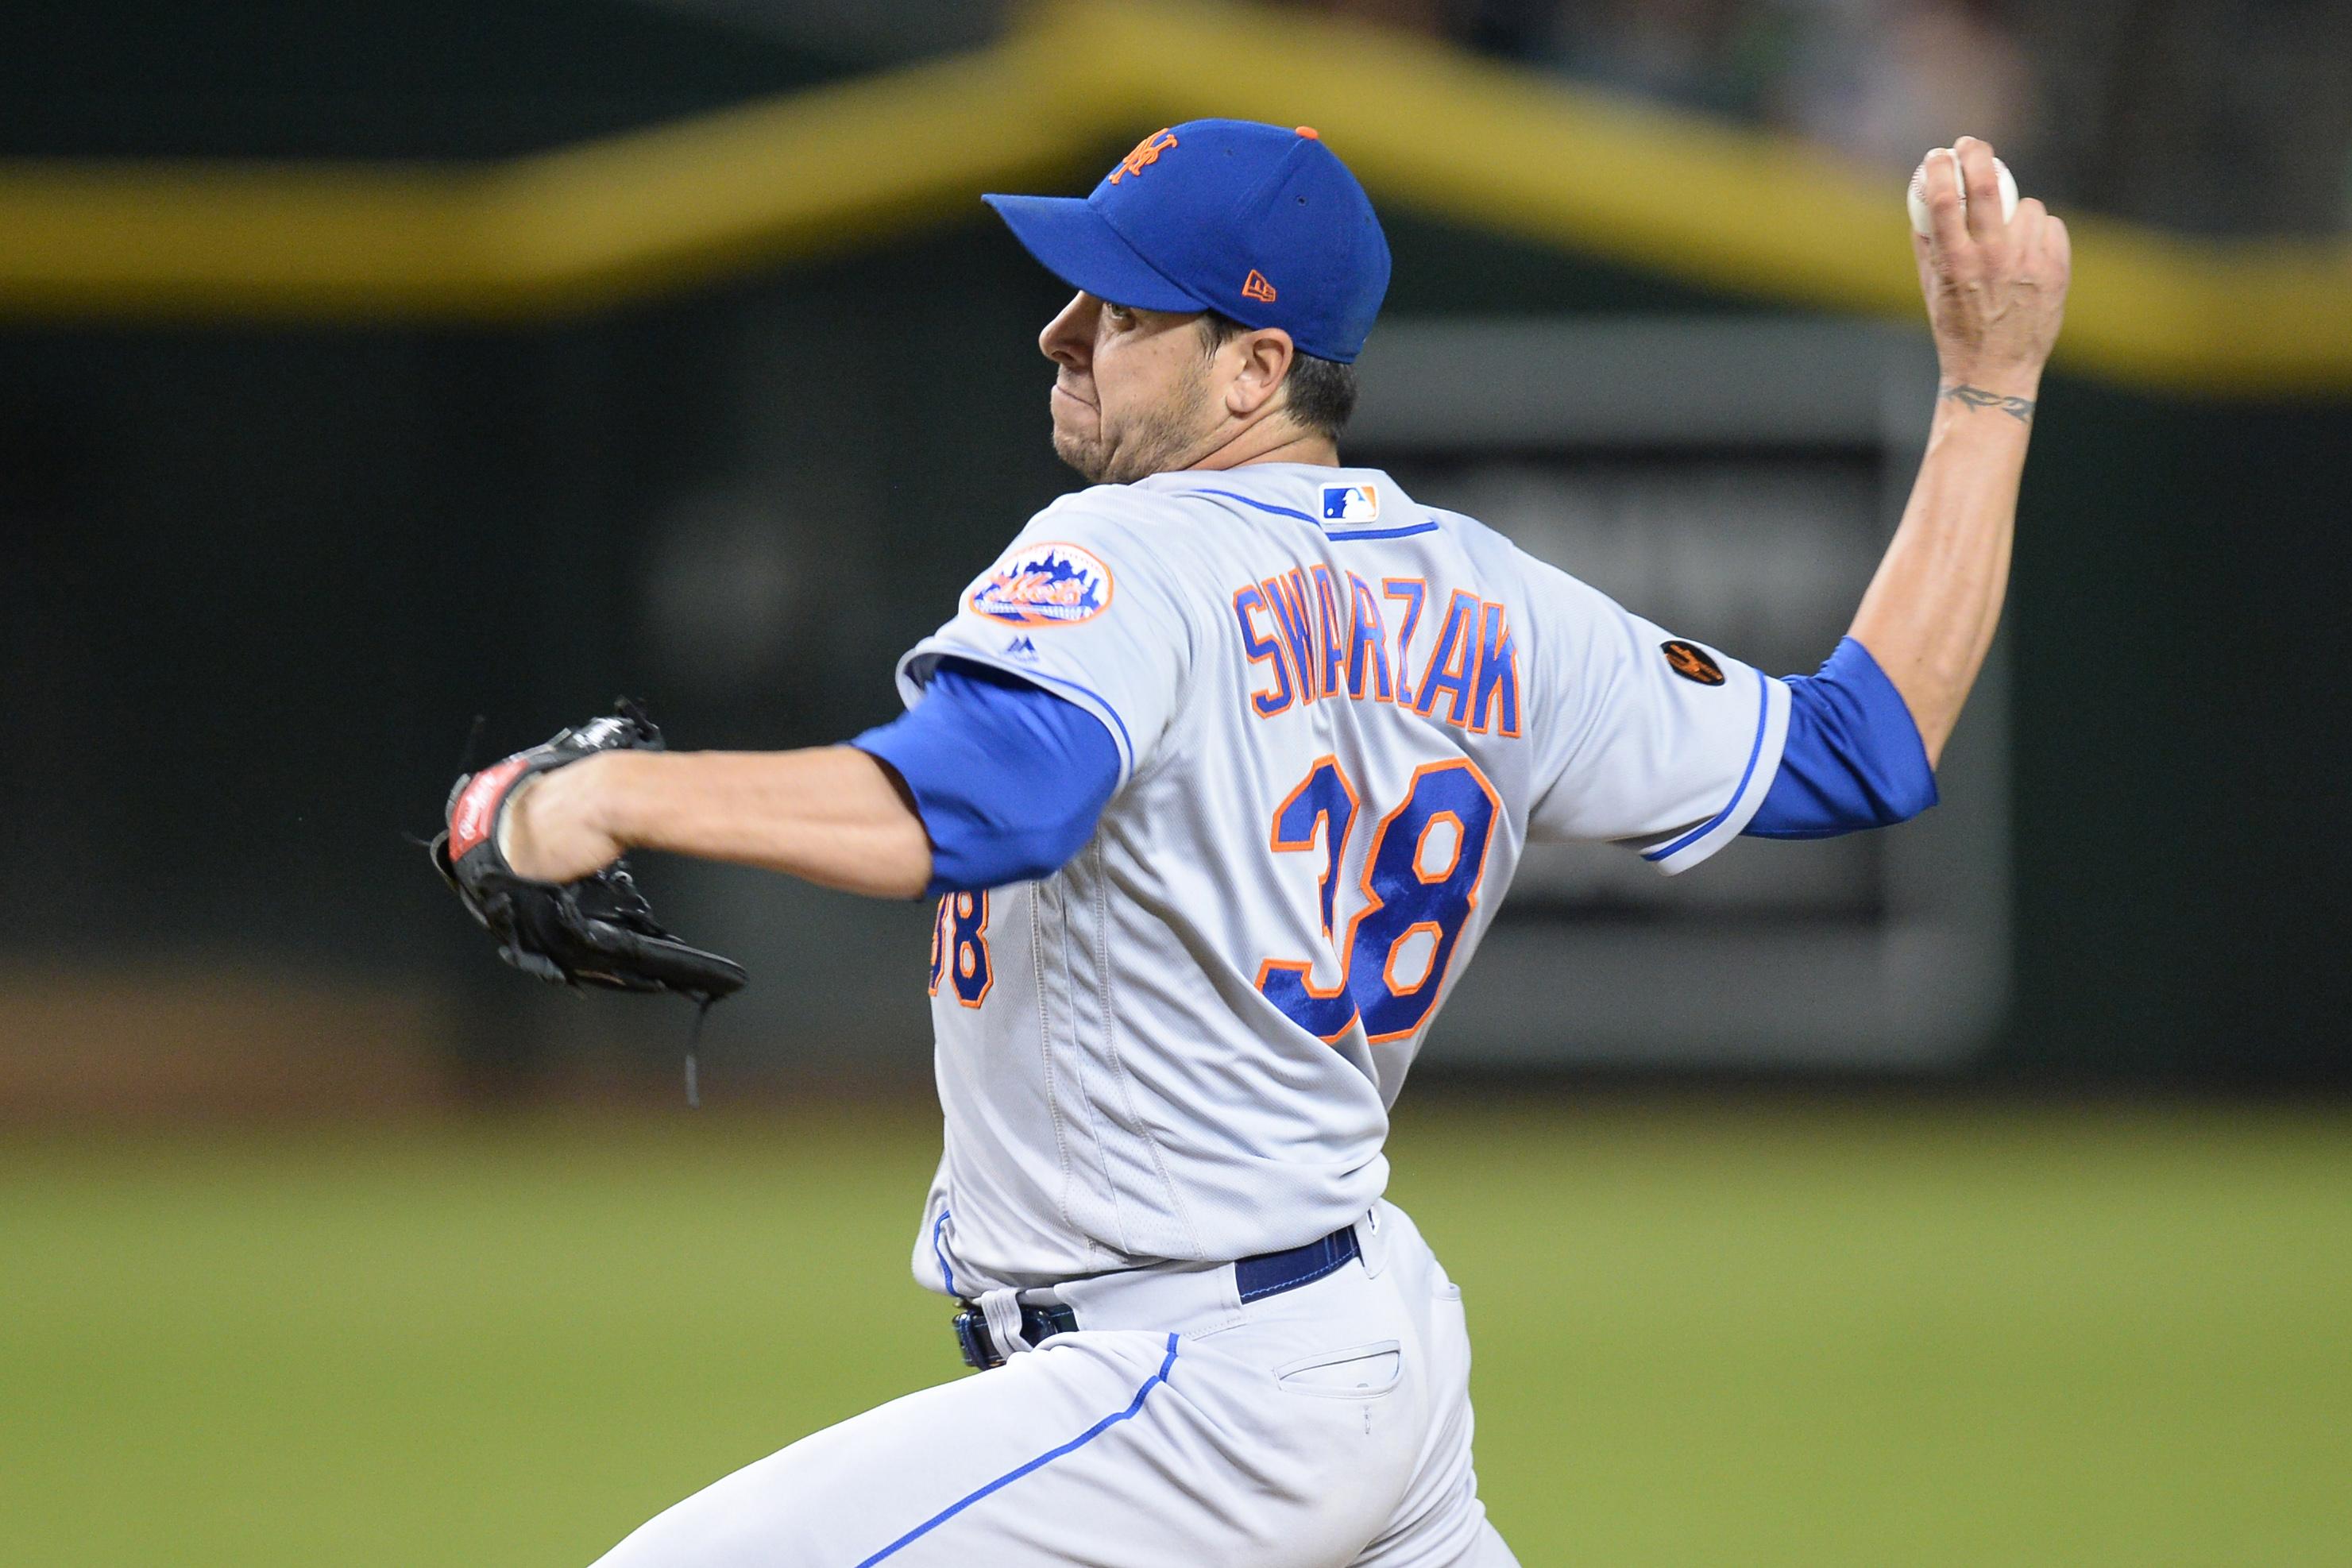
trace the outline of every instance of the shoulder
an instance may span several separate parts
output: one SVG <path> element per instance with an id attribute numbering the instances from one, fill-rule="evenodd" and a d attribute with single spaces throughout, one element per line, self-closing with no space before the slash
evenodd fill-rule
<path id="1" fill-rule="evenodd" d="M 1121 588 L 1132 581 L 1139 588 L 1182 599 L 1203 574 L 1213 574 L 1218 531 L 1204 525 L 1204 502 L 1182 492 L 1118 485 L 1100 485 L 1062 496 L 1033 516 L 1006 552 L 1006 560 L 1058 546 L 1080 552 Z"/>
<path id="2" fill-rule="evenodd" d="M 1433 508 L 1428 510 L 1470 562 L 1481 580 L 1506 588 L 1516 588 L 1538 614 L 1580 615 L 1614 607 L 1608 596 L 1569 572 L 1528 552 L 1504 533 L 1469 515 Z"/>
<path id="3" fill-rule="evenodd" d="M 1011 547 L 1015 550 L 1062 541 L 1116 556 L 1136 571 L 1148 570 L 1154 562 L 1165 560 L 1191 531 L 1192 515 L 1183 496 L 1119 485 L 1100 485 L 1060 497 L 1031 517 Z"/>
<path id="4" fill-rule="evenodd" d="M 1073 626 L 1138 611 L 1181 616 L 1183 592 L 1182 515 L 1163 498 L 1122 486 L 1103 485 L 1061 497 L 1036 513 L 965 593 L 963 610 L 1000 623 L 1031 627 Z"/>
<path id="5" fill-rule="evenodd" d="M 1509 605 L 1509 626 L 1520 647 L 1565 689 L 1582 688 L 1598 677 L 1605 685 L 1609 673 L 1622 661 L 1627 626 L 1634 620 L 1613 597 L 1563 568 L 1529 552 L 1500 531 L 1463 513 L 1434 512 L 1490 596 L 1501 598 Z"/>
<path id="6" fill-rule="evenodd" d="M 1108 541 L 1148 538 L 1156 529 L 1181 524 L 1197 502 L 1183 492 L 1118 484 L 1100 484 L 1061 496 L 1034 515 L 1022 531 L 1023 540 L 1042 536 L 1041 531 L 1061 530 L 1089 533 Z"/>

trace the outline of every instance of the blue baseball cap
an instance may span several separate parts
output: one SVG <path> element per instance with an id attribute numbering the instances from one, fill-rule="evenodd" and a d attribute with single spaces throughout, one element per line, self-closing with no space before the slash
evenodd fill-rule
<path id="1" fill-rule="evenodd" d="M 1284 329 L 1303 353 L 1348 363 L 1357 359 L 1382 301 L 1391 271 L 1390 251 L 1362 186 L 1310 127 L 1289 129 L 1243 121 L 1201 120 L 1166 128 L 1143 140 L 1085 198 L 991 195 L 984 197 L 1036 259 L 1073 288 L 1129 308 L 1176 312 L 1213 310 L 1248 326 Z"/>

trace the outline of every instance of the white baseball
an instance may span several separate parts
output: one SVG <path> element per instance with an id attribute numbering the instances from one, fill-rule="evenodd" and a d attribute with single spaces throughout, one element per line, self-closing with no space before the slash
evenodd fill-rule
<path id="1" fill-rule="evenodd" d="M 1910 179 L 1906 202 L 1910 223 L 1915 232 L 1924 237 L 1931 232 L 1930 216 L 1925 202 L 1925 179 L 1927 162 L 1924 159 Z M 1994 165 L 2001 198 L 2004 222 L 2013 216 L 2019 201 L 2019 190 L 2016 180 L 2004 163 L 1995 157 Z M 1939 154 L 1950 156 L 1949 149 L 1937 149 L 1927 155 L 1931 159 Z M 1964 215 L 1967 198 L 1966 184 L 1961 183 L 1960 195 Z"/>

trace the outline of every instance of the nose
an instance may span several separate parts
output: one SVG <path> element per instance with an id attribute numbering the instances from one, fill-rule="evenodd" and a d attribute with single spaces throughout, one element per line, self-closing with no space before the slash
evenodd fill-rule
<path id="1" fill-rule="evenodd" d="M 1038 341 L 1041 353 L 1051 361 L 1073 370 L 1083 370 L 1088 362 L 1099 301 L 1082 290 L 1042 330 Z"/>

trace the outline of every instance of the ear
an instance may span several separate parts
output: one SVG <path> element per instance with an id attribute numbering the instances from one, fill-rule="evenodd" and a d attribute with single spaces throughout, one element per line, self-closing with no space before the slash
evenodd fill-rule
<path id="1" fill-rule="evenodd" d="M 1248 329 L 1222 346 L 1219 356 L 1231 367 L 1224 389 L 1224 405 L 1229 414 L 1238 418 L 1250 418 L 1264 413 L 1279 390 L 1296 354 L 1290 336 L 1281 329 Z"/>

